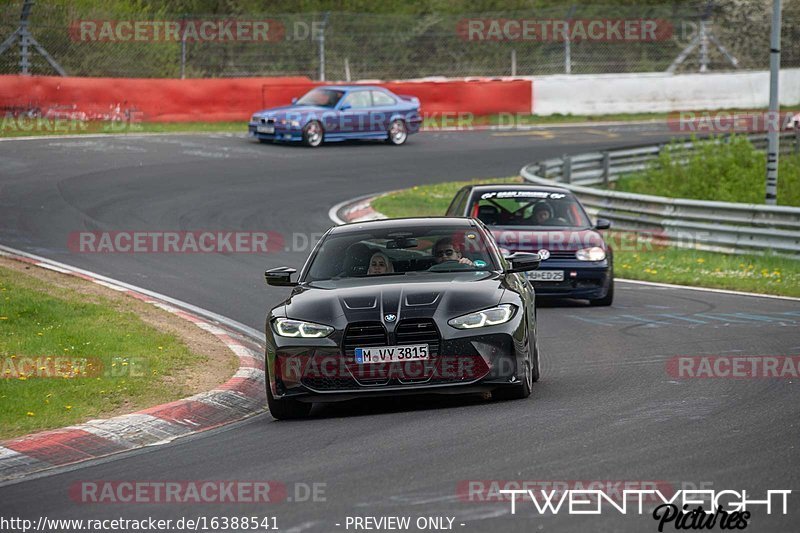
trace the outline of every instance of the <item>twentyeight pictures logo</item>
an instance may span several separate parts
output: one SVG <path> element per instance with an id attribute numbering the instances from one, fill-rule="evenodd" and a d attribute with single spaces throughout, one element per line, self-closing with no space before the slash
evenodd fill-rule
<path id="1" fill-rule="evenodd" d="M 515 488 L 511 489 L 501 489 L 499 493 L 513 496 L 510 500 L 510 509 L 512 516 L 524 505 L 542 515 L 566 514 L 571 515 L 600 515 L 606 510 L 624 515 L 631 514 L 639 515 L 650 514 L 658 523 L 658 531 L 663 533 L 665 526 L 671 525 L 676 529 L 711 529 L 718 525 L 722 530 L 745 529 L 755 509 L 765 510 L 767 514 L 788 514 L 788 500 L 791 490 L 768 490 L 760 494 L 749 493 L 745 490 L 679 490 L 670 496 L 655 488 L 622 490 L 622 498 L 601 489 L 589 489 L 571 490 Z M 658 502 L 652 511 L 646 506 L 654 497 Z"/>

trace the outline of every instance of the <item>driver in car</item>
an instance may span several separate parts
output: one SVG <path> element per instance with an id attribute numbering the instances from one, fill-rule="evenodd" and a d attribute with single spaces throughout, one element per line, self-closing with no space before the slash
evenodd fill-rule
<path id="1" fill-rule="evenodd" d="M 551 206 L 546 202 L 541 202 L 536 204 L 533 211 L 533 217 L 535 225 L 548 225 L 553 218 L 553 210 Z"/>
<path id="2" fill-rule="evenodd" d="M 433 247 L 434 260 L 438 265 L 446 261 L 455 261 L 461 264 L 471 265 L 474 266 L 473 261 L 468 258 L 464 257 L 459 247 L 455 245 L 451 237 L 445 237 L 438 240 Z"/>

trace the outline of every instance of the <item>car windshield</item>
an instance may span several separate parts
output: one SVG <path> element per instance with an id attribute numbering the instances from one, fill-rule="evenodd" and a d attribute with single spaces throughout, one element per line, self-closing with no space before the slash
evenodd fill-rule
<path id="1" fill-rule="evenodd" d="M 583 208 L 573 195 L 559 192 L 530 190 L 502 190 L 482 193 L 470 207 L 469 215 L 479 219 L 489 226 L 518 226 L 552 228 L 557 227 L 588 228 L 591 224 Z"/>
<path id="2" fill-rule="evenodd" d="M 396 227 L 332 234 L 326 237 L 312 259 L 303 280 L 307 282 L 335 279 L 386 276 L 401 276 L 422 273 L 464 272 L 484 272 L 498 269 L 481 234 L 472 228 L 462 226 L 454 227 L 416 227 L 400 228 Z"/>
<path id="3" fill-rule="evenodd" d="M 334 108 L 345 93 L 339 90 L 325 89 L 313 89 L 298 100 L 294 105 L 306 105 L 326 107 Z"/>

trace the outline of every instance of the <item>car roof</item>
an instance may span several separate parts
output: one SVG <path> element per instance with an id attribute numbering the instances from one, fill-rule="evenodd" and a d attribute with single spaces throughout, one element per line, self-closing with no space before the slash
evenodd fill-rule
<path id="1" fill-rule="evenodd" d="M 370 85 L 325 85 L 316 87 L 316 89 L 326 89 L 346 91 L 359 90 L 388 90 L 382 87 Z"/>
<path id="2" fill-rule="evenodd" d="M 463 217 L 419 217 L 399 218 L 375 220 L 359 222 L 354 222 L 332 228 L 331 233 L 342 234 L 350 232 L 360 231 L 373 228 L 378 229 L 389 229 L 418 228 L 422 227 L 429 228 L 446 227 L 451 228 L 456 227 L 471 228 L 478 227 L 476 221 L 472 219 Z"/>
<path id="3" fill-rule="evenodd" d="M 472 190 L 481 192 L 492 191 L 510 191 L 525 190 L 551 192 L 555 192 L 567 194 L 573 194 L 570 190 L 562 187 L 552 186 L 544 186 L 532 184 L 477 184 L 465 187 Z"/>

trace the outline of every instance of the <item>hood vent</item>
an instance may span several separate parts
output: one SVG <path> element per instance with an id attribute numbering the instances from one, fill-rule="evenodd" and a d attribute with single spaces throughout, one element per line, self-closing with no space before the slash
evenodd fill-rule
<path id="1" fill-rule="evenodd" d="M 372 309 L 376 307 L 377 303 L 377 298 L 374 296 L 368 296 L 354 297 L 353 296 L 349 297 L 343 298 L 343 302 L 345 306 L 349 309 L 353 310 L 364 309 Z"/>
<path id="2" fill-rule="evenodd" d="M 429 292 L 427 293 L 407 294 L 405 297 L 405 305 L 410 307 L 417 306 L 427 306 L 432 305 L 436 303 L 441 293 L 435 292 Z"/>

